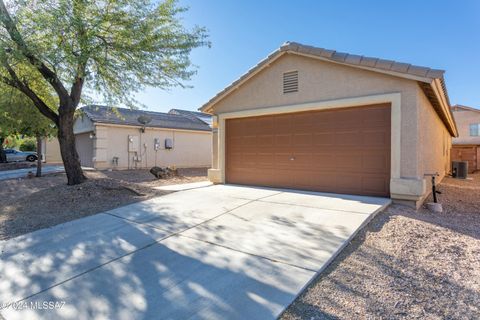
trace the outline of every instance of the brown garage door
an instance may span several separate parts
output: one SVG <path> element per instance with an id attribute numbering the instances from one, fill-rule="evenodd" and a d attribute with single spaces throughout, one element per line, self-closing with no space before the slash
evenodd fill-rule
<path id="1" fill-rule="evenodd" d="M 231 183 L 341 193 L 380 196 L 389 196 L 390 164 L 390 104 L 383 104 L 332 110 L 303 112 L 277 115 L 230 119 L 226 120 L 226 182 Z"/>

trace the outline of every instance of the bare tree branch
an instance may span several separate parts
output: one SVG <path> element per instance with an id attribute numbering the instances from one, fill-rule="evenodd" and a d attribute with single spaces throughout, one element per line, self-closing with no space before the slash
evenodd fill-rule
<path id="1" fill-rule="evenodd" d="M 50 119 L 56 124 L 58 125 L 58 115 L 51 109 L 48 106 L 28 85 L 26 82 L 20 80 L 15 72 L 8 63 L 4 62 L 4 66 L 11 78 L 9 78 L 2 76 L 0 77 L 0 81 L 10 86 L 19 90 L 25 94 L 33 102 L 35 106 L 39 111 L 41 113 L 45 116 Z"/>

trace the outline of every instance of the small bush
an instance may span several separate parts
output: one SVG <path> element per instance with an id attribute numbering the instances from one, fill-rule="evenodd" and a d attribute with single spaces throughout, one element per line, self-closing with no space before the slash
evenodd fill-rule
<path id="1" fill-rule="evenodd" d="M 23 140 L 21 144 L 20 145 L 20 151 L 36 151 L 36 143 L 35 139 L 32 139 L 28 138 L 24 140 Z"/>

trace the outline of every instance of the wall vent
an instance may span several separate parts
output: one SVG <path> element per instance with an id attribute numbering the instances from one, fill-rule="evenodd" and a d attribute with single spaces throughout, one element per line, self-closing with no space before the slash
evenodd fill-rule
<path id="1" fill-rule="evenodd" d="M 292 72 L 287 72 L 283 74 L 283 92 L 284 94 L 289 93 L 298 92 L 298 71 L 290 71 Z"/>

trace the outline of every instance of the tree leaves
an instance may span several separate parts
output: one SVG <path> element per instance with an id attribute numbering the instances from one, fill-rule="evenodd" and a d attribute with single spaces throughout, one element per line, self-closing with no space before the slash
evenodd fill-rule
<path id="1" fill-rule="evenodd" d="M 103 103 L 134 105 L 133 94 L 148 86 L 166 89 L 173 86 L 182 86 L 196 73 L 189 58 L 191 50 L 200 46 L 209 45 L 205 28 L 197 27 L 187 29 L 183 26 L 180 16 L 186 9 L 178 6 L 176 1 L 168 0 L 161 2 L 141 0 L 111 0 L 99 1 L 77 0 L 27 0 L 17 3 L 10 13 L 27 47 L 43 63 L 56 73 L 61 83 L 72 88 L 81 81 L 90 97 L 101 98 Z M 16 67 L 28 64 L 25 54 L 7 35 L 5 29 L 0 28 L 0 45 L 11 50 L 0 55 L 0 60 L 8 59 L 10 63 Z"/>

